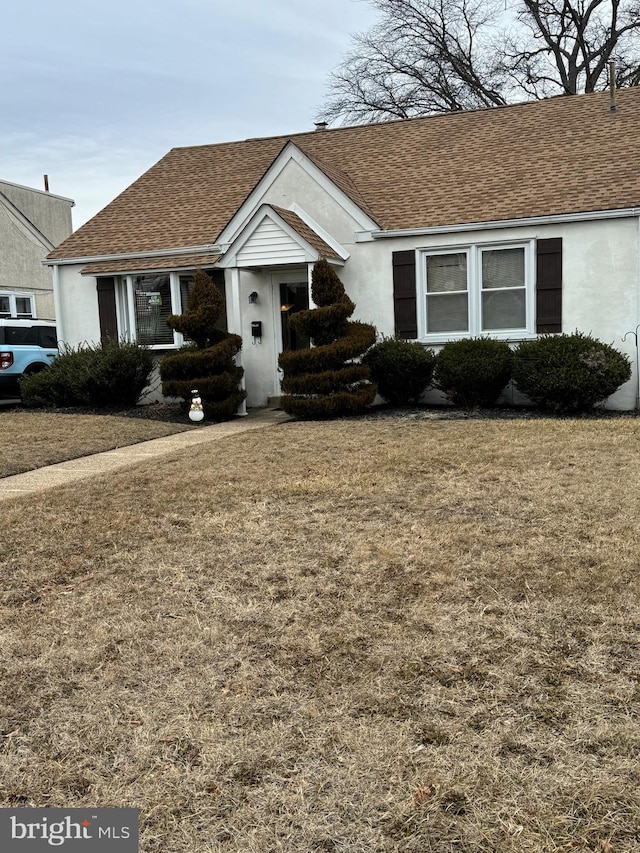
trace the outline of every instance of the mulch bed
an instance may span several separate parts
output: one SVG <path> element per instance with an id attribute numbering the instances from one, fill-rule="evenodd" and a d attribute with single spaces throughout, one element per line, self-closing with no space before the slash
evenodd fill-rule
<path id="1" fill-rule="evenodd" d="M 501 407 L 467 410 L 450 406 L 431 406 L 395 407 L 380 405 L 372 408 L 364 414 L 356 417 L 367 420 L 372 419 L 427 420 L 518 420 L 547 418 L 555 416 L 535 409 L 524 407 Z M 68 407 L 45 410 L 63 414 L 108 415 L 181 424 L 197 428 L 199 424 L 190 424 L 186 408 L 180 403 L 162 403 L 158 402 L 125 409 L 108 408 L 92 409 L 80 407 Z M 591 419 L 609 419 L 623 417 L 638 417 L 639 411 L 615 411 L 597 408 L 590 413 L 569 416 Z M 35 411 L 32 409 L 25 409 L 18 404 L 12 411 Z"/>

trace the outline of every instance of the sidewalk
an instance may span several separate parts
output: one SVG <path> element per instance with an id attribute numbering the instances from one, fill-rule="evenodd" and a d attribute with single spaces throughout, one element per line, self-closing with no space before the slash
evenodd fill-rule
<path id="1" fill-rule="evenodd" d="M 60 463 L 0 479 L 0 501 L 40 492 L 102 474 L 127 468 L 139 463 L 166 456 L 191 446 L 223 439 L 229 436 L 285 422 L 291 419 L 284 411 L 271 409 L 250 410 L 246 417 L 201 427 L 196 429 Z"/>

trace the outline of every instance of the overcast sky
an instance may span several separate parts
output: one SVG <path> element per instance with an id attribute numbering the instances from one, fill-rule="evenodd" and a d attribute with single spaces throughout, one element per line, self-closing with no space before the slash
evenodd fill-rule
<path id="1" fill-rule="evenodd" d="M 370 27 L 375 15 L 364 0 L 100 0 L 14 1 L 3 7 L 2 46 L 0 53 L 0 179 L 43 189 L 43 175 L 48 173 L 51 192 L 74 199 L 74 229 L 90 218 L 174 146 L 194 145 L 310 130 L 323 101 L 327 77 L 348 47 L 350 34 Z"/>

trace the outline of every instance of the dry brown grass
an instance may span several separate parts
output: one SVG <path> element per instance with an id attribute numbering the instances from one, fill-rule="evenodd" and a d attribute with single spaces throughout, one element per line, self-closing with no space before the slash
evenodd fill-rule
<path id="1" fill-rule="evenodd" d="M 0 478 L 56 463 L 149 440 L 189 429 L 190 425 L 110 415 L 48 413 L 40 411 L 24 411 L 0 410 L 0 427 L 2 434 L 0 445 Z"/>
<path id="2" fill-rule="evenodd" d="M 290 423 L 193 449 L 164 463 L 4 505 L 0 666 L 0 795 L 4 805 L 140 807 L 142 853 L 349 851 L 353 853 L 629 852 L 640 850 L 640 697 L 638 539 L 640 508 L 640 420 L 608 421 L 349 421 L 327 424 Z"/>

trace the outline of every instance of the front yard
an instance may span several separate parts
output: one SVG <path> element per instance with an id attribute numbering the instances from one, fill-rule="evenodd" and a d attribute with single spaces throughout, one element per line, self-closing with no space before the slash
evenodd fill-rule
<path id="1" fill-rule="evenodd" d="M 186 415 L 176 422 L 153 419 L 153 413 L 161 407 L 147 407 L 148 417 L 127 417 L 123 414 L 108 415 L 77 412 L 69 413 L 51 412 L 44 410 L 0 409 L 0 428 L 2 432 L 2 441 L 0 445 L 0 478 L 56 463 L 133 444 L 193 428 Z"/>
<path id="2" fill-rule="evenodd" d="M 251 853 L 337 851 L 352 853 L 499 853 L 592 851 L 626 853 L 640 849 L 640 621 L 638 520 L 640 516 L 640 420 L 423 420 L 365 419 L 324 424 L 292 422 L 197 447 L 164 462 L 4 504 L 0 585 L 0 803 L 15 806 L 132 806 L 141 809 L 141 853 Z"/>

